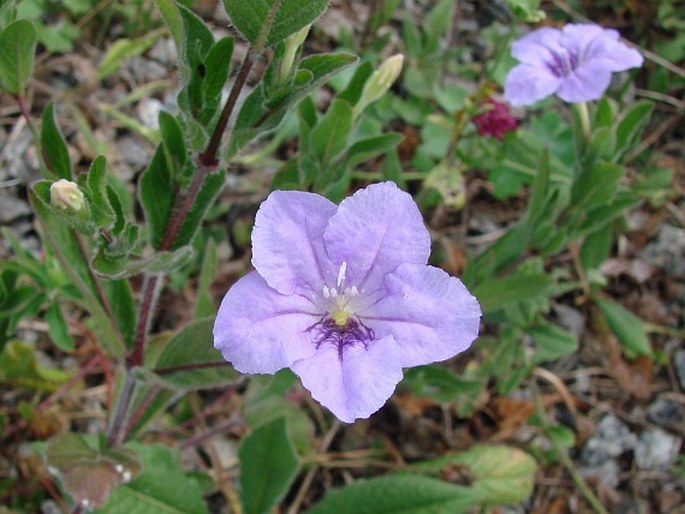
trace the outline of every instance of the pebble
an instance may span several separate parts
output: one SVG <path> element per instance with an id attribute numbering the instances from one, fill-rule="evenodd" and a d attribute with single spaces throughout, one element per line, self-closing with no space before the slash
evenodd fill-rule
<path id="1" fill-rule="evenodd" d="M 623 453 L 634 449 L 637 443 L 637 436 L 630 431 L 628 427 L 612 414 L 607 414 L 599 422 L 596 433 L 586 443 L 582 451 L 582 459 L 585 464 L 592 467 L 600 465 L 612 458 L 617 457 Z"/>
<path id="2" fill-rule="evenodd" d="M 685 229 L 675 227 L 664 223 L 659 231 L 658 236 L 641 251 L 640 257 L 659 267 L 668 275 L 674 275 L 685 276 Z"/>
<path id="3" fill-rule="evenodd" d="M 658 428 L 644 430 L 641 434 L 635 450 L 635 459 L 639 468 L 645 470 L 661 470 L 666 469 L 672 465 L 678 457 L 682 440 L 678 437 Z"/>
<path id="4" fill-rule="evenodd" d="M 581 475 L 587 478 L 592 478 L 601 482 L 611 489 L 615 489 L 618 487 L 620 480 L 619 476 L 620 468 L 618 464 L 615 460 L 609 459 L 598 465 L 586 467 L 581 467 L 579 471 Z"/>
<path id="5" fill-rule="evenodd" d="M 16 220 L 30 215 L 31 211 L 27 203 L 17 197 L 13 191 L 9 189 L 0 189 L 0 225 L 7 225 Z"/>
<path id="6" fill-rule="evenodd" d="M 685 349 L 680 349 L 674 352 L 673 363 L 678 380 L 680 384 L 681 389 L 685 391 Z"/>
<path id="7" fill-rule="evenodd" d="M 674 428 L 679 425 L 685 425 L 685 405 L 676 401 L 660 398 L 650 404 L 647 410 L 647 417 L 653 422 L 661 426 Z"/>

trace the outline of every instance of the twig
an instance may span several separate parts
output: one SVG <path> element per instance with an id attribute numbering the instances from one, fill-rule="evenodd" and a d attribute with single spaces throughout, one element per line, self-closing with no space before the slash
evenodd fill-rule
<path id="1" fill-rule="evenodd" d="M 305 497 L 311 486 L 318 470 L 318 466 L 315 466 L 307 473 L 299 489 L 295 498 L 287 511 L 287 514 L 297 514 Z M 340 422 L 336 420 L 323 439 L 319 448 L 319 451 L 323 453 L 327 450 L 341 426 Z"/>

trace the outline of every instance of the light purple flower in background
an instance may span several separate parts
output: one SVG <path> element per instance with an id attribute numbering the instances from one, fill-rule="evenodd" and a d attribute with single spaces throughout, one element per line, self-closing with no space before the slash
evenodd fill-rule
<path id="1" fill-rule="evenodd" d="M 511 70 L 506 77 L 504 95 L 505 99 L 515 106 L 531 104 L 554 93 L 566 102 L 581 102 L 595 100 L 601 97 L 610 84 L 612 72 L 618 72 L 641 66 L 644 60 L 639 52 L 620 42 L 618 32 L 612 29 L 605 29 L 595 24 L 567 24 L 562 30 L 546 27 L 535 30 L 512 44 L 512 55 L 521 62 Z"/>
<path id="2" fill-rule="evenodd" d="M 214 327 L 215 346 L 236 369 L 244 373 L 273 373 L 288 366 L 298 375 L 313 397 L 345 422 L 369 417 L 386 402 L 403 376 L 401 369 L 447 359 L 467 349 L 477 336 L 481 312 L 477 301 L 460 281 L 441 270 L 426 264 L 430 251 L 430 239 L 419 211 L 411 196 L 389 182 L 369 186 L 346 199 L 338 206 L 318 194 L 290 191 L 274 191 L 262 205 L 257 214 L 252 238 L 254 271 L 239 280 L 227 293 L 221 304 Z"/>

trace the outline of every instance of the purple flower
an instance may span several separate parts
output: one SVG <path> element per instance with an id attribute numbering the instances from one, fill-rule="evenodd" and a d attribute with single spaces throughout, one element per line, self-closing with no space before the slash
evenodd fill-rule
<path id="1" fill-rule="evenodd" d="M 509 110 L 507 105 L 491 98 L 482 103 L 486 109 L 481 113 L 473 117 L 472 120 L 476 127 L 479 135 L 484 136 L 491 136 L 497 139 L 502 140 L 507 132 L 515 130 L 518 124 L 517 120 L 513 117 Z"/>
<path id="2" fill-rule="evenodd" d="M 254 271 L 239 280 L 227 293 L 221 304 L 214 327 L 215 346 L 236 369 L 245 373 L 273 373 L 288 366 L 298 375 L 313 397 L 345 422 L 368 417 L 380 408 L 391 395 L 402 376 L 402 368 L 444 360 L 467 349 L 477 336 L 481 312 L 477 301 L 460 281 L 437 268 L 426 265 L 430 250 L 430 239 L 419 211 L 411 196 L 389 182 L 369 186 L 346 199 L 338 206 L 318 194 L 289 191 L 274 191 L 262 205 L 257 214 L 252 238 Z"/>
<path id="3" fill-rule="evenodd" d="M 563 100 L 569 102 L 583 102 L 597 99 L 601 97 L 610 84 L 612 73 L 642 66 L 643 58 L 639 52 L 620 42 L 618 32 L 612 29 L 605 29 L 595 24 L 567 24 L 562 30 L 546 27 L 535 30 L 512 44 L 512 55 L 521 62 L 509 72 L 506 78 L 504 96 L 514 106 L 531 104 L 552 94 L 556 94 Z"/>

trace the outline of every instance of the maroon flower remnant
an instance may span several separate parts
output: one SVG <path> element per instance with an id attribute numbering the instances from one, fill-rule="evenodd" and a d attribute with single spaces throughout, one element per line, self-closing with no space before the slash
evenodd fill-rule
<path id="1" fill-rule="evenodd" d="M 488 135 L 496 138 L 502 140 L 505 134 L 515 129 L 518 124 L 517 120 L 513 117 L 509 110 L 507 105 L 493 99 L 487 99 L 484 103 L 487 108 L 484 112 L 472 118 L 473 123 L 476 125 L 479 135 L 484 136 Z"/>

